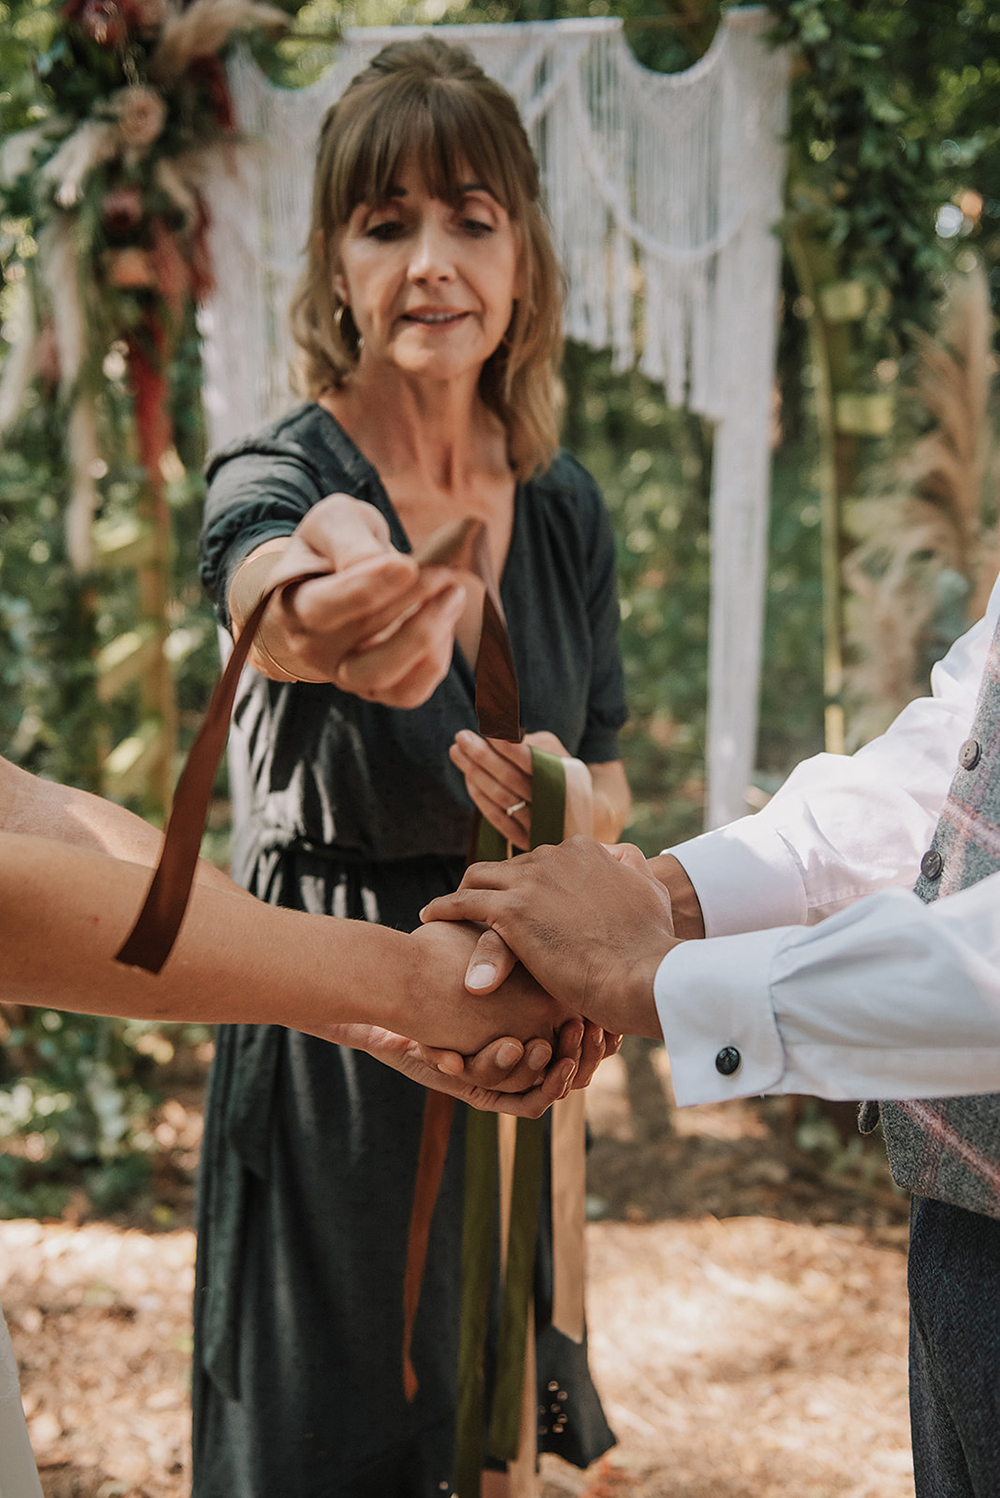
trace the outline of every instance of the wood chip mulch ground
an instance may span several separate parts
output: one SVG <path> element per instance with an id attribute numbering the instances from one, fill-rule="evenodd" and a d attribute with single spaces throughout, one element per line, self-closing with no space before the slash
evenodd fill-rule
<path id="1" fill-rule="evenodd" d="M 791 1141 L 790 1105 L 781 1101 L 671 1112 L 664 1104 L 665 1058 L 639 1048 L 604 1065 L 591 1093 L 589 1316 L 592 1367 L 620 1446 L 584 1475 L 549 1457 L 543 1463 L 543 1498 L 913 1498 L 906 1401 L 905 1200 L 894 1192 L 878 1160 L 848 1147 L 834 1173 L 799 1155 Z M 22 1373 L 24 1403 L 47 1498 L 184 1498 L 189 1492 L 188 1396 L 194 1244 L 189 1224 L 191 1135 L 197 1128 L 197 1105 L 172 1098 L 167 1106 L 184 1165 L 158 1171 L 162 1197 L 119 1222 L 0 1222 L 0 1292 Z"/>

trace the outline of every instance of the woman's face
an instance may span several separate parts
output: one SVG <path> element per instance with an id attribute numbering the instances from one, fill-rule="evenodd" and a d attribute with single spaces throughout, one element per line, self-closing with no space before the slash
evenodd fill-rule
<path id="1" fill-rule="evenodd" d="M 479 370 L 501 342 L 511 318 L 520 276 L 520 234 L 498 201 L 468 173 L 458 207 L 431 196 L 415 165 L 403 164 L 387 202 L 379 206 L 359 205 L 338 237 L 334 287 L 337 297 L 349 307 L 363 342 L 362 360 L 386 363 L 409 375 L 445 382 Z"/>

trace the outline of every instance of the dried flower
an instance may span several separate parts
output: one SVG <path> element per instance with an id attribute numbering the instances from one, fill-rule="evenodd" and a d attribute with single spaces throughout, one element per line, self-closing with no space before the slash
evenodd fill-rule
<path id="1" fill-rule="evenodd" d="M 149 252 L 138 247 L 126 247 L 105 252 L 104 263 L 108 280 L 113 285 L 122 289 L 135 289 L 150 288 L 156 285 L 156 273 Z"/>
<path id="2" fill-rule="evenodd" d="M 109 50 L 123 46 L 128 36 L 128 26 L 124 10 L 118 0 L 86 0 L 78 16 L 78 22 L 82 30 L 100 46 Z"/>
<path id="3" fill-rule="evenodd" d="M 197 59 L 214 56 L 226 42 L 233 31 L 258 27 L 276 34 L 290 25 L 289 16 L 275 6 L 255 0 L 194 0 L 184 11 L 170 13 L 164 24 L 158 44 L 149 64 L 149 75 L 162 84 L 169 84 Z"/>
<path id="4" fill-rule="evenodd" d="M 55 184 L 55 199 L 60 208 L 72 208 L 80 198 L 84 181 L 91 171 L 115 155 L 119 145 L 119 129 L 109 122 L 89 119 L 83 122 L 62 144 L 42 169 L 42 178 Z"/>
<path id="5" fill-rule="evenodd" d="M 124 0 L 125 12 L 130 29 L 147 34 L 154 32 L 163 24 L 168 12 L 168 0 Z"/>
<path id="6" fill-rule="evenodd" d="M 161 134 L 167 115 L 167 106 L 161 95 L 149 86 L 136 84 L 121 90 L 112 96 L 111 103 L 117 117 L 120 134 L 127 148 L 134 153 L 139 153 L 149 148 Z"/>

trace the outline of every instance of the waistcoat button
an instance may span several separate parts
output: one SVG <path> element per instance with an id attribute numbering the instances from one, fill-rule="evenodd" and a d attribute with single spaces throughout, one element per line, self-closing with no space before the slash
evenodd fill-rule
<path id="1" fill-rule="evenodd" d="M 715 1059 L 715 1066 L 718 1072 L 724 1076 L 731 1076 L 739 1069 L 742 1063 L 741 1053 L 736 1047 L 726 1046 L 719 1051 Z"/>
<path id="2" fill-rule="evenodd" d="M 941 855 L 936 849 L 931 849 L 923 855 L 920 864 L 920 873 L 929 880 L 935 880 L 940 877 L 943 867 L 943 860 Z"/>
<path id="3" fill-rule="evenodd" d="M 979 762 L 981 755 L 981 748 L 979 742 L 974 738 L 968 738 L 961 746 L 959 753 L 959 764 L 966 770 L 972 770 Z"/>

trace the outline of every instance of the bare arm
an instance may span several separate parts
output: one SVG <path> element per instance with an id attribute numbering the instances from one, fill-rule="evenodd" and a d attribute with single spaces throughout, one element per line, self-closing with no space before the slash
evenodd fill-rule
<path id="1" fill-rule="evenodd" d="M 163 834 L 130 811 L 98 796 L 34 776 L 0 757 L 0 831 L 49 839 L 98 852 L 148 868 L 155 866 L 162 848 Z M 227 876 L 202 859 L 198 868 L 198 882 L 242 894 Z"/>
<path id="2" fill-rule="evenodd" d="M 498 997 L 470 998 L 462 988 L 463 974 L 477 934 L 467 928 L 436 928 L 412 936 L 360 922 L 340 921 L 266 906 L 235 888 L 196 887 L 176 948 L 157 976 L 113 961 L 149 882 L 146 870 L 89 849 L 27 835 L 0 833 L 0 992 L 11 1001 L 154 1019 L 283 1024 L 334 1042 L 359 1046 L 421 1082 L 455 1094 L 474 1104 L 535 1116 L 568 1087 L 575 1076 L 581 1026 L 522 973 Z M 542 1037 L 561 1058 L 540 1083 L 537 1068 L 517 1081 L 533 1090 L 522 1096 L 495 1095 L 483 1081 L 506 1072 L 489 1048 L 507 1036 Z M 484 1054 L 468 1076 L 458 1080 L 427 1067 L 403 1030 L 435 1044 Z"/>

